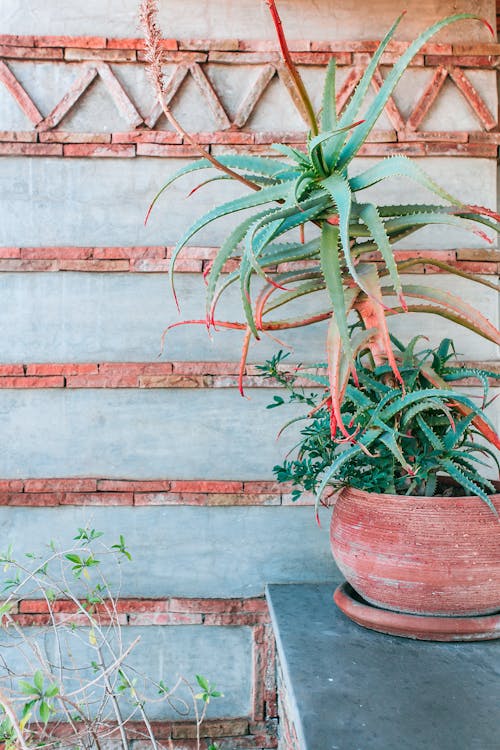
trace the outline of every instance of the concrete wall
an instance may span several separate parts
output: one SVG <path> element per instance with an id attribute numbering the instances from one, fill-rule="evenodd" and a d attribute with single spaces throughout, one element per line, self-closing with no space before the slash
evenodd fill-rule
<path id="1" fill-rule="evenodd" d="M 154 111 L 141 57 L 134 0 L 73 2 L 0 0 L 0 53 L 0 331 L 0 534 L 22 551 L 53 537 L 66 538 L 86 522 L 111 534 L 123 532 L 134 557 L 121 594 L 132 601 L 143 596 L 163 602 L 182 596 L 184 610 L 158 621 L 153 610 L 138 623 L 129 618 L 130 638 L 142 624 L 149 669 L 164 660 L 176 671 L 207 673 L 228 697 L 213 705 L 211 717 L 245 718 L 245 725 L 227 724 L 227 733 L 247 733 L 227 750 L 273 747 L 276 700 L 269 621 L 259 602 L 266 582 L 338 580 L 328 549 L 327 512 L 321 530 L 315 526 L 312 507 L 291 507 L 289 495 L 273 484 L 272 470 L 294 438 L 292 433 L 277 444 L 274 437 L 286 411 L 265 411 L 271 393 L 247 370 L 247 400 L 242 400 L 235 387 L 241 337 L 236 332 L 220 332 L 211 341 L 203 328 L 181 327 L 170 332 L 160 355 L 162 330 L 179 318 L 169 291 L 166 270 L 171 247 L 194 216 L 242 190 L 219 182 L 185 200 L 196 178 L 180 181 L 159 204 L 147 227 L 142 223 L 148 204 L 166 177 L 193 155 Z M 173 109 L 188 128 L 200 133 L 214 153 L 230 150 L 268 153 L 272 140 L 298 141 L 304 128 L 278 70 L 266 3 L 187 0 L 182 4 L 167 0 L 160 4 L 164 34 L 172 40 L 167 74 L 175 74 L 188 60 L 190 68 L 173 99 Z M 480 23 L 450 26 L 421 54 L 403 78 L 355 170 L 362 170 L 387 153 L 413 154 L 427 172 L 464 201 L 496 207 L 498 145 L 496 68 L 500 52 Z M 394 0 L 360 4 L 351 0 L 283 0 L 279 6 L 308 84 L 318 85 L 333 45 L 339 59 L 339 86 L 368 61 L 370 41 L 381 37 L 403 6 Z M 453 291 L 499 324 L 498 296 L 493 291 L 446 274 L 433 274 L 424 262 L 430 250 L 463 270 L 498 276 L 498 251 L 476 235 L 437 228 L 420 232 L 399 249 L 418 251 L 424 260 L 414 277 Z M 223 220 L 196 237 L 180 265 L 177 284 L 184 318 L 203 317 L 203 271 L 231 223 Z M 450 335 L 468 360 L 496 363 L 497 348 L 443 320 L 411 315 L 391 323 L 399 337 L 424 332 L 433 342 Z M 495 23 L 494 2 L 411 0 L 396 39 L 406 40 L 446 13 L 472 10 Z M 283 336 L 292 349 L 291 362 L 324 359 L 324 325 Z M 376 197 L 397 202 L 432 201 L 432 197 L 412 184 L 395 181 Z M 415 114 L 440 65 L 451 71 L 445 83 L 426 98 L 428 108 L 416 125 Z M 259 362 L 281 346 L 268 338 L 251 348 L 250 362 Z M 236 289 L 221 306 L 221 317 L 240 318 Z M 240 104 L 255 94 L 253 111 L 240 122 Z M 90 83 L 74 88 L 95 66 L 98 73 Z M 269 69 L 269 83 L 257 91 L 259 76 Z M 67 91 L 73 91 L 74 105 L 67 105 Z"/>

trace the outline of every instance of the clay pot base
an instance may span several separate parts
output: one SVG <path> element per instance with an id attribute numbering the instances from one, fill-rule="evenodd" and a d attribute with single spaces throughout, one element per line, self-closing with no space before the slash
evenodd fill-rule
<path id="1" fill-rule="evenodd" d="M 457 617 L 416 615 L 396 612 L 377 607 L 368 603 L 360 597 L 348 583 L 344 582 L 336 590 L 333 597 L 335 603 L 344 614 L 359 625 L 382 633 L 414 639 L 437 641 L 471 641 L 488 640 L 500 638 L 500 613 L 478 616 Z"/>

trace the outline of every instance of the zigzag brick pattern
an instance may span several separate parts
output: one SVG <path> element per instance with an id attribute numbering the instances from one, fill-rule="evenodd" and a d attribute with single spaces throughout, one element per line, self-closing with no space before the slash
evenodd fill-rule
<path id="1" fill-rule="evenodd" d="M 34 127 L 31 131 L 0 131 L 0 155 L 132 158 L 136 156 L 193 157 L 197 152 L 174 132 L 157 129 L 162 111 L 157 103 L 144 113 L 117 74 L 120 64 L 144 66 L 144 52 L 142 39 L 108 39 L 101 37 L 33 36 L 1 35 L 0 40 L 0 85 L 5 86 Z M 448 155 L 496 157 L 498 148 L 497 115 L 491 111 L 471 79 L 471 71 L 497 69 L 500 56 L 500 44 L 427 44 L 412 62 L 412 69 L 430 69 L 434 72 L 423 92 L 416 99 L 409 114 L 403 116 L 394 99 L 390 99 L 385 110 L 391 127 L 388 131 L 375 131 L 360 153 L 367 156 L 384 156 L 395 152 L 413 156 Z M 290 93 L 290 83 L 274 43 L 232 39 L 220 40 L 183 40 L 165 39 L 165 61 L 173 67 L 167 85 L 167 101 L 171 102 L 191 80 L 199 92 L 199 106 L 210 112 L 217 127 L 213 132 L 199 134 L 199 140 L 215 152 L 228 147 L 250 152 L 267 153 L 271 143 L 277 140 L 300 143 L 305 139 L 305 132 L 257 132 L 246 127 L 272 80 L 278 80 Z M 337 98 L 339 112 L 344 107 L 376 48 L 376 42 L 364 41 L 315 42 L 296 40 L 291 43 L 292 55 L 299 67 L 325 66 L 333 55 L 347 74 Z M 72 132 L 64 130 L 64 121 L 69 112 L 77 109 L 82 98 L 96 78 L 100 79 L 129 129 L 125 132 Z M 57 66 L 73 65 L 78 71 L 67 91 L 51 111 L 43 113 L 36 106 L 36 91 L 27 91 L 15 75 L 13 65 L 34 61 Z M 448 80 L 453 84 L 474 115 L 476 126 L 468 131 L 428 131 L 422 128 L 423 121 L 439 99 Z M 229 114 L 214 86 L 212 68 L 221 65 L 235 69 L 241 66 L 255 66 L 257 74 L 243 92 L 236 112 Z M 391 42 L 381 61 L 381 67 L 392 64 L 408 45 L 403 42 Z M 383 76 L 380 69 L 374 77 L 374 89 L 381 87 Z"/>

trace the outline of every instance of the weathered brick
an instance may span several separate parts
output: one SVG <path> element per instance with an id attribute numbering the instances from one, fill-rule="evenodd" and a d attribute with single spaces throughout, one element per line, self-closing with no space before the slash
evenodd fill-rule
<path id="1" fill-rule="evenodd" d="M 0 506 L 17 506 L 40 507 L 47 507 L 56 506 L 60 504 L 62 497 L 61 493 L 28 493 L 23 492 L 19 493 L 0 493 Z"/>
<path id="2" fill-rule="evenodd" d="M 236 493 L 243 491 L 243 483 L 239 481 L 201 480 L 173 480 L 171 483 L 171 488 L 173 492 L 199 492 Z"/>
<path id="3" fill-rule="evenodd" d="M 129 624 L 134 626 L 145 625 L 202 625 L 203 619 L 201 614 L 174 613 L 168 612 L 163 613 L 132 613 L 129 617 Z"/>
<path id="4" fill-rule="evenodd" d="M 54 271 L 58 271 L 58 262 L 55 260 L 25 260 L 18 258 L 0 258 L 0 272 L 31 272 Z"/>
<path id="5" fill-rule="evenodd" d="M 409 141 L 436 141 L 450 143 L 467 143 L 469 139 L 469 133 L 465 131 L 442 132 L 430 131 L 412 131 L 407 130 L 403 131 L 399 131 L 397 135 L 400 142 Z"/>
<path id="6" fill-rule="evenodd" d="M 280 60 L 280 53 L 275 49 L 259 51 L 258 50 L 245 52 L 219 51 L 214 50 L 209 53 L 209 62 L 228 64 L 236 64 L 240 65 L 247 64 L 259 64 L 269 63 L 278 64 Z"/>
<path id="7" fill-rule="evenodd" d="M 133 493 L 97 493 L 65 493 L 61 499 L 61 505 L 70 505 L 97 506 L 105 504 L 107 506 L 129 506 L 133 505 Z"/>
<path id="8" fill-rule="evenodd" d="M 249 730 L 249 724 L 248 719 L 241 719 L 205 720 L 201 726 L 201 736 L 208 737 L 212 739 L 220 737 L 234 737 L 248 734 Z M 174 722 L 172 725 L 172 738 L 177 739 L 189 739 L 196 738 L 197 734 L 196 726 L 191 722 Z"/>
<path id="9" fill-rule="evenodd" d="M 235 130 L 228 130 L 224 131 L 220 131 L 204 133 L 196 133 L 196 141 L 201 144 L 218 144 L 222 143 L 233 144 L 252 144 L 254 141 L 254 133 Z"/>
<path id="10" fill-rule="evenodd" d="M 58 144 L 36 143 L 17 142 L 9 143 L 2 142 L 4 143 L 0 143 L 0 156 L 62 156 L 63 146 Z"/>
<path id="11" fill-rule="evenodd" d="M 32 47 L 16 47 L 4 45 L 0 47 L 0 57 L 6 58 L 17 59 L 53 60 L 58 60 L 63 59 L 63 50 L 59 48 L 42 48 L 40 49 Z"/>
<path id="12" fill-rule="evenodd" d="M 130 264 L 128 260 L 100 260 L 96 259 L 80 260 L 69 260 L 61 259 L 57 261 L 57 268 L 54 270 L 84 272 L 99 272 L 103 273 L 116 272 L 125 272 L 130 270 Z"/>
<path id="13" fill-rule="evenodd" d="M 244 491 L 256 494 L 262 493 L 267 494 L 274 493 L 278 495 L 292 485 L 270 481 L 262 481 L 252 480 L 250 481 L 244 481 Z"/>
<path id="14" fill-rule="evenodd" d="M 79 364 L 81 363 L 43 363 L 39 364 L 28 364 L 26 370 L 26 375 L 74 375 L 98 373 L 97 364 L 93 363 Z"/>
<path id="15" fill-rule="evenodd" d="M 75 47 L 88 49 L 92 48 L 99 49 L 106 47 L 106 38 L 99 36 L 69 36 L 65 35 L 61 36 L 47 36 L 43 35 L 34 37 L 34 47 Z"/>
<path id="16" fill-rule="evenodd" d="M 201 388 L 206 387 L 209 382 L 210 376 L 191 376 L 176 374 L 167 374 L 165 375 L 141 375 L 139 378 L 139 387 L 144 388 Z"/>
<path id="17" fill-rule="evenodd" d="M 178 51 L 173 51 L 165 50 L 164 55 L 164 59 L 166 63 L 182 64 L 191 63 L 202 63 L 207 61 L 207 53 L 200 52 Z M 137 60 L 142 62 L 146 61 L 146 53 L 140 49 L 137 53 Z"/>
<path id="18" fill-rule="evenodd" d="M 113 143 L 145 143 L 168 144 L 182 144 L 182 138 L 176 131 L 169 131 L 135 130 L 137 131 L 113 133 L 111 139 Z"/>
<path id="19" fill-rule="evenodd" d="M 444 55 L 440 56 L 434 55 L 425 55 L 425 65 L 429 67 L 433 67 L 437 65 L 442 65 L 450 67 L 490 68 L 495 64 L 496 60 L 495 56 L 489 55 Z"/>
<path id="20" fill-rule="evenodd" d="M 201 260 L 213 260 L 218 252 L 220 248 L 216 247 L 194 246 L 189 245 L 182 249 L 182 258 Z M 166 246 L 166 257 L 171 258 L 174 251 L 174 246 Z"/>
<path id="21" fill-rule="evenodd" d="M 69 143 L 62 146 L 65 157 L 76 157 L 121 158 L 130 158 L 135 157 L 135 145 L 117 144 L 73 144 Z"/>
<path id="22" fill-rule="evenodd" d="M 480 43 L 466 44 L 454 43 L 452 47 L 454 55 L 479 56 L 500 55 L 500 44 L 496 43 Z"/>
<path id="23" fill-rule="evenodd" d="M 151 374 L 164 374 L 172 372 L 172 364 L 169 362 L 106 362 L 99 365 L 99 373 L 109 375 L 117 375 L 126 374 L 130 375 Z"/>
<path id="24" fill-rule="evenodd" d="M 11 616 L 18 626 L 22 628 L 25 627 L 35 627 L 33 626 L 45 627 L 52 624 L 51 616 L 49 614 L 29 615 L 18 614 L 18 615 L 15 614 Z"/>
<path id="25" fill-rule="evenodd" d="M 205 506 L 207 503 L 207 494 L 189 494 L 186 499 L 185 494 L 170 492 L 156 492 L 148 493 L 136 492 L 134 495 L 134 505 L 139 506 L 167 506 L 188 505 Z"/>
<path id="26" fill-rule="evenodd" d="M 465 260 L 466 261 L 477 261 L 500 262 L 500 250 L 485 248 L 471 248 L 469 249 L 459 249 L 455 252 L 459 261 Z"/>
<path id="27" fill-rule="evenodd" d="M 144 143 L 138 142 L 136 147 L 137 149 L 137 156 L 168 157 L 171 158 L 192 158 L 200 155 L 195 147 L 188 145 L 175 145 L 156 143 Z"/>
<path id="28" fill-rule="evenodd" d="M 131 262 L 131 271 L 146 273 L 168 273 L 170 266 L 170 260 L 139 259 Z M 175 271 L 181 273 L 200 273 L 202 270 L 202 261 L 181 258 L 176 261 L 175 267 Z"/>
<path id="29" fill-rule="evenodd" d="M 2 479 L 0 482 L 0 493 L 12 492 L 15 493 L 22 493 L 24 485 L 24 481 L 19 479 Z"/>
<path id="30" fill-rule="evenodd" d="M 53 143 L 86 144 L 105 144 L 111 142 L 111 134 L 107 133 L 80 133 L 68 131 L 53 130 L 39 131 L 39 140 L 42 142 Z"/>
<path id="31" fill-rule="evenodd" d="M 199 50 L 203 51 L 208 50 L 238 50 L 239 46 L 239 39 L 229 39 L 191 39 L 179 40 L 178 45 L 179 50 Z"/>
<path id="32" fill-rule="evenodd" d="M 160 246 L 154 246 L 152 247 L 99 247 L 93 249 L 93 259 L 100 259 L 108 260 L 121 259 L 130 259 L 134 260 L 147 258 L 148 259 L 161 259 L 165 258 L 165 248 Z"/>
<path id="33" fill-rule="evenodd" d="M 0 388 L 11 388 L 15 389 L 24 388 L 63 388 L 65 383 L 64 377 L 55 376 L 35 377 L 25 377 L 6 377 L 0 378 Z"/>
<path id="34" fill-rule="evenodd" d="M 34 131 L 7 131 L 3 130 L 5 131 L 0 131 L 0 142 L 37 142 L 37 133 Z"/>
<path id="35" fill-rule="evenodd" d="M 173 372 L 184 375 L 224 374 L 222 375 L 238 374 L 239 364 L 234 362 L 171 362 Z"/>
<path id="36" fill-rule="evenodd" d="M 69 61 L 92 60 L 98 60 L 115 63 L 122 62 L 135 62 L 137 58 L 137 54 L 135 50 L 131 49 L 101 49 L 73 48 L 66 47 L 64 51 L 64 59 Z"/>
<path id="37" fill-rule="evenodd" d="M 88 259 L 92 254 L 92 249 L 83 247 L 23 247 L 20 251 L 21 258 L 30 259 L 52 259 L 56 258 L 69 259 Z"/>
<path id="38" fill-rule="evenodd" d="M 258 622 L 267 622 L 268 618 L 264 615 L 244 613 L 236 613 L 232 614 L 224 613 L 219 614 L 206 614 L 204 620 L 204 624 L 208 626 L 221 626 L 225 627 L 230 626 L 235 626 L 239 627 L 246 626 L 254 626 Z"/>
<path id="39" fill-rule="evenodd" d="M 169 492 L 171 484 L 169 480 L 126 480 L 104 479 L 99 479 L 97 482 L 97 490 L 101 492 Z"/>
<path id="40" fill-rule="evenodd" d="M 85 375 L 68 376 L 66 383 L 68 388 L 133 388 L 137 387 L 137 375 L 133 373 L 130 374 L 124 373 L 113 375 L 109 374 Z"/>
<path id="41" fill-rule="evenodd" d="M 169 599 L 133 599 L 121 598 L 116 603 L 116 608 L 119 613 L 164 613 L 169 611 Z"/>
<path id="42" fill-rule="evenodd" d="M 95 492 L 98 480 L 91 478 L 84 478 L 76 477 L 74 478 L 59 478 L 25 479 L 25 492 L 36 493 L 61 492 Z"/>
<path id="43" fill-rule="evenodd" d="M 22 35 L 0 34 L 0 45 L 12 46 L 19 47 L 33 47 L 35 42 L 35 37 L 32 35 Z"/>
<path id="44" fill-rule="evenodd" d="M 239 39 L 239 49 L 243 51 L 253 51 L 257 52 L 264 51 L 279 51 L 278 42 L 274 39 L 267 40 L 251 39 Z M 311 49 L 311 41 L 307 39 L 291 39 L 286 41 L 291 52 L 309 52 Z"/>
<path id="45" fill-rule="evenodd" d="M 21 364 L 0 364 L 0 377 L 15 376 L 24 376 L 24 366 Z"/>
<path id="46" fill-rule="evenodd" d="M 352 56 L 350 52 L 338 52 L 334 54 L 327 52 L 300 52 L 292 52 L 292 59 L 296 64 L 309 65 L 327 65 L 332 57 L 334 56 L 338 65 L 350 65 L 352 62 Z"/>

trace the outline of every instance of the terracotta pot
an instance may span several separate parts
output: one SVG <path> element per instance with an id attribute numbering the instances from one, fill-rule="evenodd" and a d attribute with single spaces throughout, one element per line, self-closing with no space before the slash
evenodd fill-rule
<path id="1" fill-rule="evenodd" d="M 330 532 L 331 547 L 335 561 L 347 580 L 359 595 L 369 603 L 386 609 L 413 614 L 468 616 L 489 614 L 500 610 L 500 521 L 480 498 L 474 497 L 411 497 L 370 493 L 347 487 L 338 496 L 333 511 Z M 490 497 L 500 515 L 500 493 Z"/>

